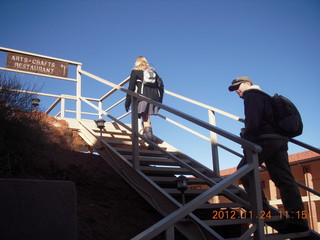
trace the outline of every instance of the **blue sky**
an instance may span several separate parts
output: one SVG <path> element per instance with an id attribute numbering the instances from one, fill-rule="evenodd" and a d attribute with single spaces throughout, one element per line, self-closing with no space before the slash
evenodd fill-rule
<path id="1" fill-rule="evenodd" d="M 45 1 L 35 0 L 2 0 L 0 4 L 0 46 L 84 63 L 82 69 L 118 84 L 129 75 L 136 58 L 141 55 L 145 56 L 164 79 L 166 89 L 231 113 L 243 118 L 243 103 L 235 93 L 230 93 L 226 88 L 236 76 L 245 75 L 250 76 L 263 90 L 270 94 L 279 93 L 285 95 L 294 102 L 301 112 L 304 122 L 304 134 L 296 138 L 318 148 L 320 128 L 319 122 L 320 56 L 320 0 L 190 0 L 134 1 L 116 0 L 112 1 L 66 0 Z M 205 165 L 211 167 L 210 150 L 209 143 L 185 133 L 153 116 L 154 133 Z M 44 93 L 74 94 L 73 83 L 39 77 L 20 75 L 23 81 L 42 81 Z M 208 117 L 206 110 L 184 103 L 169 96 L 165 96 L 164 103 L 206 121 Z M 84 78 L 83 85 L 83 96 L 100 98 L 111 88 Z M 242 125 L 217 115 L 217 126 L 237 135 Z M 220 165 L 222 169 L 236 166 L 240 159 L 220 150 Z M 41 105 L 43 109 L 51 105 L 54 100 L 41 98 Z M 289 154 L 305 150 L 290 145 Z M 125 112 L 122 105 L 115 113 L 117 117 Z M 5 66 L 5 55 L 0 54 L 0 65 Z M 231 145 L 235 149 L 240 151 L 240 147 Z M 162 115 L 172 116 L 162 111 Z M 218 138 L 223 144 L 225 139 Z M 124 120 L 129 123 L 130 118 Z M 192 125 L 187 126 L 198 129 Z"/>

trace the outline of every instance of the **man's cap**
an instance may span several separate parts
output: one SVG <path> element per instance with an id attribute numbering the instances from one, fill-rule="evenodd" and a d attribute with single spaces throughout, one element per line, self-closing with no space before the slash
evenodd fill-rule
<path id="1" fill-rule="evenodd" d="M 233 91 L 238 89 L 240 84 L 243 82 L 248 82 L 252 83 L 252 81 L 249 77 L 245 76 L 241 76 L 233 80 L 231 84 L 228 89 L 230 90 L 228 91 Z"/>

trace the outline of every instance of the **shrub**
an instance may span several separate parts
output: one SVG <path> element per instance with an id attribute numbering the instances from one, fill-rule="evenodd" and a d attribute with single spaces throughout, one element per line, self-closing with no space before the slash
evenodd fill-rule
<path id="1" fill-rule="evenodd" d="M 16 78 L 8 78 L 0 73 L 0 162 L 0 177 L 22 177 L 26 175 L 34 165 L 35 159 L 38 159 L 42 151 L 56 148 L 69 149 L 76 149 L 81 142 L 80 138 L 76 137 L 72 130 L 68 128 L 67 121 L 59 120 L 44 113 L 32 110 L 31 101 L 34 95 L 27 94 L 20 91 L 23 87 Z"/>

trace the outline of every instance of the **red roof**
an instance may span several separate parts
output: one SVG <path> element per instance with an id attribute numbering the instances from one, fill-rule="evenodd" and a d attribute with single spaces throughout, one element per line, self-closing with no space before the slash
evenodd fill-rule
<path id="1" fill-rule="evenodd" d="M 312 151 L 305 151 L 303 152 L 292 154 L 289 155 L 289 161 L 290 165 L 295 164 L 299 162 L 304 162 L 308 160 L 320 160 L 320 154 Z M 225 169 L 220 171 L 221 176 L 226 176 L 230 175 L 236 171 L 236 167 L 232 167 L 234 168 Z"/>
<path id="2" fill-rule="evenodd" d="M 234 168 L 225 169 L 220 171 L 220 175 L 222 176 L 226 176 L 230 175 L 236 171 L 236 167 L 232 167 Z"/>
<path id="3" fill-rule="evenodd" d="M 303 152 L 297 153 L 289 155 L 289 162 L 292 163 L 296 163 L 301 161 L 312 160 L 320 159 L 320 154 L 313 151 L 305 151 Z"/>

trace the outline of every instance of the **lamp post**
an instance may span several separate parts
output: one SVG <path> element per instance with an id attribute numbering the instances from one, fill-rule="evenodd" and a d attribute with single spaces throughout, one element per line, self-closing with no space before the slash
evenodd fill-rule
<path id="1" fill-rule="evenodd" d="M 176 178 L 177 188 L 180 192 L 181 191 L 182 200 L 182 204 L 185 205 L 185 197 L 184 193 L 188 188 L 188 178 L 183 175 L 180 175 L 180 176 Z"/>
<path id="2" fill-rule="evenodd" d="M 102 147 L 102 129 L 106 126 L 104 125 L 106 121 L 104 119 L 100 118 L 97 120 L 95 120 L 95 122 L 97 126 L 98 129 L 99 127 L 100 131 L 100 150 Z"/>
<path id="3" fill-rule="evenodd" d="M 36 110 L 39 105 L 40 101 L 40 99 L 36 97 L 32 98 L 32 105 L 34 109 L 34 112 Z"/>

